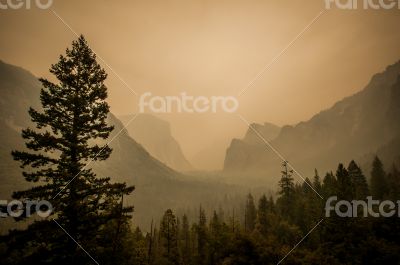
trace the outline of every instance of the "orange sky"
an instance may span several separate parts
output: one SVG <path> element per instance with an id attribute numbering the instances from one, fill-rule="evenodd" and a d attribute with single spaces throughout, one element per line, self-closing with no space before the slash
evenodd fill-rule
<path id="1" fill-rule="evenodd" d="M 321 0 L 269 0 L 249 1 L 241 0 L 212 1 L 162 0 L 156 1 L 54 0 L 53 9 L 79 34 L 84 34 L 92 47 L 138 95 L 148 91 L 158 95 L 178 95 L 184 91 L 193 96 L 236 95 L 324 9 L 325 2 Z M 363 88 L 374 73 L 381 71 L 388 65 L 400 59 L 400 10 L 366 10 L 348 11 L 332 9 L 326 12 L 239 98 L 240 106 L 238 112 L 250 121 L 261 122 L 267 121 L 280 125 L 297 123 L 330 106 L 338 100 Z M 30 10 L 0 10 L 0 59 L 26 68 L 36 75 L 48 77 L 48 69 L 76 36 L 50 11 L 34 8 Z M 234 114 L 164 114 L 158 116 L 171 122 L 174 135 L 181 144 L 186 155 L 196 166 L 210 169 L 222 166 L 223 151 L 233 137 L 241 137 L 247 126 Z M 109 101 L 113 112 L 118 115 L 136 112 L 138 99 L 103 63 L 108 73 Z M 208 150 L 200 159 L 196 154 L 203 150 Z"/>

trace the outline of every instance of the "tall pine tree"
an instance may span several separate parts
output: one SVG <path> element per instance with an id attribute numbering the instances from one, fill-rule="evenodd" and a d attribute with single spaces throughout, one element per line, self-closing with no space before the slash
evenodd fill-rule
<path id="1" fill-rule="evenodd" d="M 253 196 L 249 193 L 247 197 L 247 199 L 245 211 L 245 231 L 247 232 L 251 232 L 254 230 L 257 216 L 257 211 L 255 205 Z"/>
<path id="2" fill-rule="evenodd" d="M 207 253 L 207 243 L 208 239 L 207 232 L 207 221 L 204 209 L 200 206 L 199 213 L 199 222 L 197 228 L 197 261 L 199 265 L 204 264 L 206 263 Z"/>
<path id="3" fill-rule="evenodd" d="M 282 164 L 283 170 L 281 171 L 282 175 L 281 179 L 279 182 L 279 188 L 280 186 L 279 195 L 282 195 L 281 196 L 278 201 L 279 206 L 282 216 L 291 219 L 293 218 L 293 213 L 292 208 L 294 201 L 294 192 L 295 194 L 294 185 L 294 180 L 292 176 L 293 171 L 288 169 L 288 163 L 289 162 L 285 161 Z"/>
<path id="4" fill-rule="evenodd" d="M 388 192 L 387 180 L 386 179 L 386 174 L 384 170 L 383 165 L 380 159 L 376 156 L 374 159 L 372 167 L 371 176 L 371 182 L 370 186 L 371 190 L 371 193 L 375 200 L 376 199 L 383 199 Z"/>
<path id="5" fill-rule="evenodd" d="M 93 253 L 100 247 L 98 243 L 98 236 L 102 234 L 101 230 L 110 223 L 126 222 L 130 217 L 131 207 L 121 207 L 122 197 L 131 193 L 134 188 L 122 183 L 111 183 L 109 178 L 97 178 L 91 169 L 84 166 L 90 161 L 105 160 L 110 156 L 112 150 L 105 144 L 100 144 L 108 138 L 113 128 L 106 123 L 109 107 L 106 101 L 107 95 L 107 89 L 104 83 L 107 74 L 96 61 L 96 56 L 89 47 L 83 35 L 72 43 L 72 49 L 66 49 L 66 56 L 60 55 L 58 63 L 51 66 L 50 71 L 59 82 L 55 83 L 45 79 L 40 79 L 43 87 L 40 94 L 42 110 L 29 109 L 32 122 L 36 124 L 36 129 L 27 128 L 22 131 L 22 136 L 25 140 L 28 151 L 12 151 L 15 160 L 19 161 L 24 169 L 23 175 L 26 180 L 35 185 L 30 189 L 13 193 L 14 199 L 49 200 L 53 206 L 52 214 L 56 221 L 69 233 L 73 240 L 65 234 L 60 234 L 66 239 L 56 238 L 57 233 L 45 238 L 55 242 L 44 242 L 32 241 L 38 243 L 42 252 L 47 253 L 43 258 L 48 262 L 71 263 L 88 258 L 74 241 L 74 239 Z M 27 232 L 32 234 L 38 231 L 40 224 L 29 227 Z M 109 243 L 113 246 L 114 237 Z M 50 229 L 50 224 L 45 229 Z"/>
<path id="6" fill-rule="evenodd" d="M 179 264 L 178 238 L 178 232 L 177 221 L 175 216 L 172 211 L 173 210 L 168 209 L 165 213 L 162 220 L 160 229 L 161 251 L 162 256 L 159 264 L 166 265 L 172 265 Z"/>
<path id="7" fill-rule="evenodd" d="M 186 215 L 183 215 L 182 220 L 182 226 L 180 235 L 181 237 L 180 252 L 183 265 L 187 265 L 191 263 L 192 257 L 191 245 L 190 230 L 188 218 Z"/>
<path id="8" fill-rule="evenodd" d="M 352 190 L 353 195 L 353 199 L 361 200 L 365 200 L 366 198 L 369 194 L 369 188 L 366 179 L 361 170 L 354 160 L 352 160 L 349 165 L 348 168 L 348 172 L 351 180 L 352 186 L 353 192 Z"/>
<path id="9" fill-rule="evenodd" d="M 266 236 L 269 231 L 270 225 L 269 218 L 268 220 L 270 210 L 269 203 L 267 198 L 264 194 L 259 200 L 257 213 L 256 228 L 259 233 L 264 236 Z"/>

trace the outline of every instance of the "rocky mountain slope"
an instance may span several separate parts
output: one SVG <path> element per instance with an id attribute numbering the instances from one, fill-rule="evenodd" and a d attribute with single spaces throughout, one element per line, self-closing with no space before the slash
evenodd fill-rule
<path id="1" fill-rule="evenodd" d="M 267 139 L 297 170 L 306 176 L 312 176 L 315 167 L 322 172 L 334 169 L 339 162 L 348 163 L 351 159 L 355 159 L 366 165 L 374 154 L 382 155 L 383 160 L 387 163 L 400 162 L 400 147 L 399 142 L 400 130 L 399 126 L 400 122 L 400 62 L 390 66 L 383 72 L 375 75 L 364 89 L 357 93 L 338 102 L 332 107 L 317 114 L 309 120 L 293 126 L 284 126 L 277 137 L 273 139 Z M 279 172 L 280 161 L 277 157 L 265 144 L 261 143 L 251 146 L 240 140 L 233 140 L 226 154 L 224 172 L 228 174 L 258 177 L 266 179 L 276 179 L 280 176 L 273 172 Z"/>
<path id="2" fill-rule="evenodd" d="M 193 170 L 193 168 L 190 163 L 186 159 L 178 142 L 172 135 L 170 125 L 168 122 L 149 114 L 138 114 L 135 118 L 134 115 L 127 115 L 118 117 L 125 126 L 132 118 L 134 118 L 126 127 L 130 136 L 135 139 L 138 143 L 142 144 L 151 155 L 172 168 L 181 172 Z"/>

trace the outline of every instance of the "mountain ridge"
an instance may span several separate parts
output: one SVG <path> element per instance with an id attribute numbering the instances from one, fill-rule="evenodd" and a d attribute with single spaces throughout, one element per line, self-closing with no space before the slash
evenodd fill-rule
<path id="1" fill-rule="evenodd" d="M 289 125 L 283 126 L 278 136 L 269 142 L 301 172 L 308 176 L 312 176 L 315 167 L 324 172 L 333 168 L 340 162 L 348 163 L 352 159 L 361 159 L 368 154 L 377 153 L 378 149 L 396 138 L 399 134 L 399 130 L 390 125 L 396 123 L 396 116 L 391 109 L 397 109 L 399 104 L 394 98 L 398 98 L 395 94 L 395 83 L 399 84 L 400 68 L 400 61 L 388 66 L 383 72 L 374 75 L 364 89 L 335 103 L 332 107 L 323 110 L 306 121 L 299 122 L 295 125 Z M 271 178 L 279 178 L 272 172 L 279 172 L 279 160 L 273 152 L 266 150 L 266 145 L 260 145 L 249 148 L 243 148 L 243 143 L 233 140 L 231 145 L 228 149 L 225 161 L 224 174 L 240 174 L 258 176 L 262 175 Z"/>

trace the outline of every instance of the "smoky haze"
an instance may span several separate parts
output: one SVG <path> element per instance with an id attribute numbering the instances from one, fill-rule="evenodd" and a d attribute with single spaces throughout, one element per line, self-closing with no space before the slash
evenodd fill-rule
<path id="1" fill-rule="evenodd" d="M 113 113 L 118 116 L 137 113 L 140 94 L 147 92 L 160 96 L 179 95 L 182 91 L 194 96 L 237 95 L 278 54 L 324 9 L 325 2 L 321 0 L 301 1 L 121 1 L 116 4 L 105 1 L 92 0 L 88 1 L 55 1 L 51 10 L 9 10 L 0 14 L 0 34 L 8 38 L 0 40 L 0 58 L 5 61 L 28 69 L 36 75 L 51 78 L 48 71 L 49 65 L 56 62 L 59 54 L 64 53 L 65 45 L 77 37 L 54 15 L 53 10 L 61 17 L 79 34 L 84 34 L 91 46 L 137 94 L 132 93 L 101 60 L 108 73 L 109 101 Z M 293 124 L 307 119 L 341 99 L 361 90 L 366 85 L 373 74 L 381 71 L 400 57 L 399 10 L 355 10 L 349 11 L 332 9 L 326 12 L 295 42 L 271 66 L 260 78 L 239 97 L 240 106 L 237 112 L 252 122 L 268 122 L 278 125 Z M 241 138 L 248 128 L 235 114 L 223 113 L 185 114 L 170 113 L 156 115 L 171 124 L 172 133 L 181 145 L 183 152 L 194 167 L 211 170 L 221 168 L 226 150 L 232 138 Z"/>

